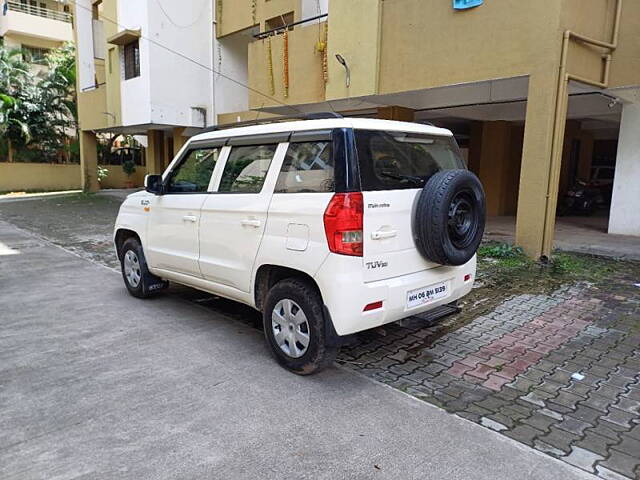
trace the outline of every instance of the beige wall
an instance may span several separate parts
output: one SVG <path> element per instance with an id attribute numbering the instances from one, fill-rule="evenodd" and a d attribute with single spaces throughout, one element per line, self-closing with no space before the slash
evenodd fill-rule
<path id="1" fill-rule="evenodd" d="M 612 55 L 610 86 L 614 87 L 640 84 L 640 2 L 633 0 L 622 0 L 623 4 L 620 26 L 619 47 Z M 563 0 L 561 23 L 561 31 L 570 30 L 606 42 L 611 42 L 612 38 L 616 0 Z M 568 68 L 571 73 L 585 77 L 599 80 L 602 68 L 600 54 L 604 51 L 576 42 L 572 42 L 569 52 Z"/>
<path id="2" fill-rule="evenodd" d="M 100 187 L 104 189 L 117 188 L 125 188 L 127 182 L 131 181 L 134 187 L 140 187 L 144 185 L 144 180 L 146 173 L 146 166 L 136 166 L 136 170 L 132 176 L 128 177 L 123 171 L 121 166 L 117 165 L 105 165 L 101 167 L 108 169 L 108 175 L 100 183 Z"/>
<path id="3" fill-rule="evenodd" d="M 65 190 L 81 189 L 81 180 L 80 165 L 76 164 L 51 164 L 29 163 L 0 163 L 0 192 L 42 190 L 46 191 Z"/>
<path id="4" fill-rule="evenodd" d="M 284 89 L 283 34 L 271 38 L 275 93 L 271 96 L 268 62 L 268 39 L 258 40 L 249 44 L 249 83 L 251 87 L 275 99 L 268 98 L 253 91 L 249 92 L 249 108 L 276 105 L 280 102 L 287 104 L 300 104 L 316 102 L 324 100 L 324 83 L 322 75 L 322 56 L 314 50 L 318 37 L 318 24 L 304 27 L 299 27 L 288 33 L 289 39 L 289 95 L 285 98 Z"/>
<path id="5" fill-rule="evenodd" d="M 382 9 L 382 43 L 380 59 L 380 93 L 387 93 L 524 75 L 533 71 L 551 68 L 559 62 L 560 52 L 560 0 L 525 2 L 518 0 L 494 0 L 485 3 L 482 7 L 462 12 L 453 10 L 449 1 L 429 2 L 428 10 L 423 0 L 385 0 Z M 355 16 L 360 13 L 354 11 L 351 15 Z"/>
<path id="6" fill-rule="evenodd" d="M 82 130 L 96 130 L 108 127 L 108 116 L 103 113 L 106 111 L 106 87 L 103 86 L 96 89 L 78 93 L 78 105 L 79 125 Z"/>
<path id="7" fill-rule="evenodd" d="M 299 16 L 300 14 L 299 10 L 300 0 L 255 0 L 255 15 L 253 8 L 254 0 L 215 0 L 216 4 L 216 17 L 218 23 L 217 32 L 217 36 L 219 37 L 234 33 L 251 27 L 255 25 L 260 25 L 263 32 L 265 30 L 264 25 L 265 21 L 278 15 L 283 15 L 292 11 L 294 12 L 294 21 L 300 20 Z"/>
<path id="8" fill-rule="evenodd" d="M 104 69 L 106 81 L 106 111 L 112 115 L 105 115 L 107 125 L 122 125 L 121 102 L 121 79 L 119 50 L 116 45 L 107 44 L 105 52 Z M 102 9 L 101 14 L 104 18 L 113 19 L 118 18 L 117 7 L 117 0 L 104 0 L 102 4 Z M 109 38 L 117 33 L 119 28 L 115 23 L 104 20 L 104 33 L 105 39 Z M 109 66 L 109 57 L 111 48 L 112 52 L 113 60 Z"/>
<path id="9" fill-rule="evenodd" d="M 330 16 L 328 35 L 328 79 L 326 96 L 330 100 L 334 99 L 376 94 L 378 90 L 378 78 L 381 41 L 381 22 L 384 3 L 379 0 L 331 0 L 329 8 Z M 335 58 L 335 54 L 340 54 L 346 61 L 351 71 L 350 88 L 346 86 L 346 70 Z M 406 48 L 396 45 L 391 47 L 398 53 Z M 404 28 L 401 24 L 396 26 Z"/>

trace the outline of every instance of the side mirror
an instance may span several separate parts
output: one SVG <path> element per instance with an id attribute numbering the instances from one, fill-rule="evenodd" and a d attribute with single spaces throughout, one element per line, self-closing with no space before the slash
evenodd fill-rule
<path id="1" fill-rule="evenodd" d="M 157 195 L 163 195 L 163 182 L 162 175 L 145 175 L 145 190 L 150 193 Z"/>

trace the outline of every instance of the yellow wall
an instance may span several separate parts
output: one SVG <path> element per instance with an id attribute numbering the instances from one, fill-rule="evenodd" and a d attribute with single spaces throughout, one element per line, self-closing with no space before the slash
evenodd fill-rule
<path id="1" fill-rule="evenodd" d="M 106 111 L 112 115 L 105 115 L 107 125 L 122 125 L 121 106 L 121 79 L 120 66 L 119 47 L 115 45 L 106 44 L 104 66 L 106 81 Z M 117 11 L 117 0 L 104 0 L 102 4 L 102 10 L 100 14 L 107 19 L 114 19 L 118 18 Z M 104 38 L 109 38 L 117 33 L 119 26 L 110 21 L 104 20 Z M 112 54 L 112 61 L 110 65 L 109 58 Z M 110 53 L 111 48 L 113 53 Z"/>
<path id="2" fill-rule="evenodd" d="M 614 87 L 618 86 L 637 85 L 640 81 L 640 2 L 633 0 L 622 0 L 623 4 L 620 26 L 619 47 L 612 55 L 610 86 Z M 563 0 L 561 23 L 562 30 L 570 30 L 595 39 L 611 43 L 613 29 L 616 0 Z M 568 68 L 571 73 L 595 80 L 600 80 L 602 65 L 600 58 L 604 50 L 595 48 L 576 42 L 571 42 L 568 58 Z"/>
<path id="3" fill-rule="evenodd" d="M 42 190 L 47 191 L 80 189 L 81 185 L 80 165 L 76 164 L 51 164 L 29 163 L 0 163 L 0 192 Z"/>
<path id="4" fill-rule="evenodd" d="M 375 94 L 378 90 L 378 78 L 380 49 L 381 19 L 384 4 L 378 0 L 331 0 L 329 8 L 330 16 L 328 35 L 328 69 L 329 77 L 326 96 L 329 100 L 334 99 Z M 335 54 L 340 54 L 346 61 L 351 71 L 351 83 L 348 89 L 346 85 L 346 70 L 336 59 Z M 398 52 L 403 49 L 396 45 L 392 47 Z M 398 24 L 399 29 L 404 27 Z M 422 8 L 424 14 L 424 3 Z"/>
<path id="5" fill-rule="evenodd" d="M 294 12 L 294 21 L 300 20 L 299 4 L 299 0 L 255 0 L 255 12 L 253 7 L 254 0 L 215 0 L 216 4 L 217 36 L 219 37 L 231 34 L 251 27 L 257 25 L 261 25 L 261 31 L 265 31 L 264 24 L 265 21 L 278 15 L 283 15 L 292 11 Z"/>
<path id="6" fill-rule="evenodd" d="M 387 93 L 523 75 L 558 63 L 560 55 L 560 0 L 524 2 L 520 0 L 493 0 L 480 7 L 466 11 L 454 11 L 449 1 L 429 2 L 428 9 L 423 0 L 385 0 L 382 10 L 382 43 L 380 63 L 380 93 Z M 351 12 L 352 17 L 360 12 Z"/>
<path id="7" fill-rule="evenodd" d="M 324 83 L 322 75 L 322 56 L 314 50 L 318 39 L 319 26 L 315 24 L 304 27 L 299 27 L 292 31 L 288 32 L 289 40 L 289 95 L 285 98 L 283 74 L 284 69 L 283 54 L 283 34 L 271 38 L 273 69 L 275 93 L 271 95 L 268 64 L 268 39 L 257 40 L 249 44 L 249 85 L 254 89 L 272 97 L 285 104 L 299 104 L 324 101 Z M 276 101 L 259 94 L 254 91 L 249 91 L 249 108 L 259 108 L 263 106 L 278 105 Z"/>
<path id="8" fill-rule="evenodd" d="M 144 185 L 144 180 L 146 173 L 146 166 L 136 166 L 136 170 L 132 176 L 128 177 L 123 171 L 121 166 L 117 165 L 105 165 L 101 167 L 108 169 L 108 175 L 100 183 L 100 187 L 104 189 L 115 188 L 125 188 L 126 182 L 129 181 L 133 182 L 133 187 L 140 187 Z"/>
<path id="9" fill-rule="evenodd" d="M 106 87 L 103 86 L 96 89 L 78 93 L 78 105 L 79 125 L 82 130 L 96 130 L 108 127 L 108 116 L 104 114 L 106 107 Z"/>

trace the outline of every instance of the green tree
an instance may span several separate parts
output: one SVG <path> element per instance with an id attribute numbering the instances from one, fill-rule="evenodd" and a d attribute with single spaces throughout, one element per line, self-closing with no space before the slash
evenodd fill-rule
<path id="1" fill-rule="evenodd" d="M 34 81 L 27 64 L 23 61 L 22 52 L 18 49 L 8 49 L 0 44 L 0 134 L 7 139 L 10 153 L 12 143 L 17 140 L 27 142 L 31 141 L 31 131 L 24 111 L 28 104 L 30 95 L 34 92 Z M 22 104 L 26 99 L 27 105 Z"/>
<path id="2" fill-rule="evenodd" d="M 46 155 L 50 157 L 63 150 L 69 150 L 69 136 L 76 142 L 78 121 L 75 85 L 76 85 L 75 50 L 72 44 L 66 44 L 61 47 L 50 52 L 46 58 L 47 69 L 39 80 L 37 87 L 39 96 L 38 101 L 42 109 L 41 122 L 37 140 Z"/>
<path id="3" fill-rule="evenodd" d="M 73 146 L 77 141 L 77 113 L 75 83 L 75 57 L 74 46 L 67 44 L 52 51 L 46 57 L 47 69 L 40 75 L 33 75 L 24 61 L 23 53 L 19 50 L 10 50 L 0 44 L 0 132 L 10 146 L 9 151 L 21 151 L 23 157 L 35 158 L 39 161 L 55 161 L 59 159 L 61 152 L 66 152 L 67 159 L 76 150 Z"/>

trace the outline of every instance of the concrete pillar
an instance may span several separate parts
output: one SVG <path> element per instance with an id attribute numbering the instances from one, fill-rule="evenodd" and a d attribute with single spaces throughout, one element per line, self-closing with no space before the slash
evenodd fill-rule
<path id="1" fill-rule="evenodd" d="M 592 133 L 582 131 L 580 138 L 581 145 L 577 173 L 577 178 L 585 181 L 589 180 L 591 176 L 591 169 L 593 157 L 594 143 L 594 137 Z"/>
<path id="2" fill-rule="evenodd" d="M 172 155 L 175 156 L 184 145 L 189 137 L 183 136 L 185 128 L 180 127 L 173 129 L 173 150 Z"/>
<path id="3" fill-rule="evenodd" d="M 468 168 L 479 177 L 480 174 L 480 165 L 482 146 L 483 121 L 473 121 L 470 126 L 469 150 L 468 161 Z"/>
<path id="4" fill-rule="evenodd" d="M 640 104 L 624 104 L 623 109 L 618 144 L 613 191 L 608 232 L 614 234 L 619 234 L 640 236 L 640 209 L 638 205 L 640 198 L 640 134 Z"/>
<path id="5" fill-rule="evenodd" d="M 575 142 L 580 140 L 581 130 L 581 125 L 579 121 L 569 120 L 566 123 L 561 167 L 559 185 L 559 190 L 563 195 L 571 187 L 574 181 L 574 176 L 577 172 L 579 158 L 574 159 L 572 157 L 574 153 L 574 146 Z M 572 165 L 575 160 L 576 164 Z M 580 144 L 580 150 L 582 147 Z"/>
<path id="6" fill-rule="evenodd" d="M 552 234 L 555 224 L 555 211 L 557 200 L 557 190 L 560 161 L 552 162 L 552 155 L 558 81 L 558 71 L 549 70 L 533 73 L 529 79 L 528 95 L 517 211 L 516 232 L 516 244 L 522 247 L 529 256 L 536 259 L 550 254 L 553 239 Z M 560 117 L 565 121 L 566 113 L 560 112 Z M 551 231 L 551 238 L 547 237 Z"/>
<path id="7" fill-rule="evenodd" d="M 158 130 L 149 130 L 147 133 L 147 150 L 146 154 L 147 174 L 162 174 L 164 170 L 164 135 L 162 131 Z"/>
<path id="8" fill-rule="evenodd" d="M 479 177 L 485 189 L 486 199 L 487 215 L 492 216 L 504 215 L 506 211 L 508 168 L 510 161 L 510 124 L 505 121 L 495 121 L 493 122 L 485 122 L 482 129 L 482 145 L 480 153 L 479 172 Z"/>
<path id="9" fill-rule="evenodd" d="M 388 106 L 386 107 L 379 107 L 377 113 L 376 117 L 380 119 L 393 120 L 403 121 L 408 122 L 414 122 L 414 111 L 411 109 L 399 106 Z"/>
<path id="10" fill-rule="evenodd" d="M 101 189 L 98 181 L 97 172 L 98 155 L 97 150 L 97 142 L 96 135 L 90 131 L 81 131 L 79 135 L 80 145 L 81 182 L 83 190 L 86 192 L 95 192 Z"/>

